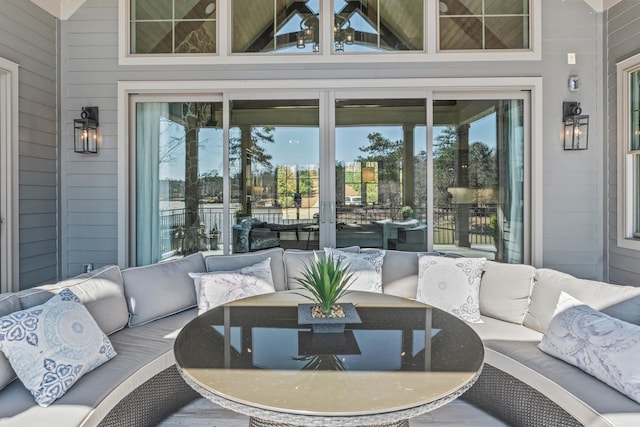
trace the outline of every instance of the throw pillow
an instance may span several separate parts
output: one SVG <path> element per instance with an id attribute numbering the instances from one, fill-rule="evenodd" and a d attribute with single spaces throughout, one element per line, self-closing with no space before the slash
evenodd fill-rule
<path id="1" fill-rule="evenodd" d="M 325 256 L 333 256 L 334 261 L 341 260 L 342 264 L 347 267 L 353 275 L 351 284 L 348 289 L 351 291 L 360 291 L 382 293 L 382 268 L 385 251 L 380 250 L 376 250 L 364 253 L 357 253 L 347 252 L 333 248 L 324 248 Z"/>
<path id="2" fill-rule="evenodd" d="M 567 294 L 562 292 L 550 324 L 538 347 L 545 352 L 579 368 L 640 403 L 640 366 L 637 361 L 640 353 L 640 326 L 625 322 L 598 311 Z"/>
<path id="3" fill-rule="evenodd" d="M 33 396 L 40 406 L 46 407 L 64 395 L 68 389 L 86 373 L 96 368 L 114 357 L 116 353 L 109 340 L 75 294 L 66 288 L 42 305 L 15 312 L 0 318 L 0 349 L 9 360 L 18 377 Z"/>
<path id="4" fill-rule="evenodd" d="M 219 272 L 215 273 L 209 273 L 201 277 L 200 287 L 198 299 L 198 314 L 201 314 L 215 307 L 240 299 L 252 296 L 275 292 L 274 284 L 268 282 L 262 278 L 257 276 L 233 272 Z"/>
<path id="5" fill-rule="evenodd" d="M 479 307 L 479 294 L 481 277 L 486 258 L 451 258 L 432 256 L 418 256 L 418 285 L 416 299 L 420 301 L 448 312 L 468 322 L 475 323 L 482 323 Z"/>
<path id="6" fill-rule="evenodd" d="M 189 276 L 193 279 L 197 298 L 200 296 L 200 289 L 202 277 L 206 275 L 225 273 L 236 273 L 258 277 L 268 283 L 274 288 L 274 284 L 271 269 L 271 258 L 269 257 L 257 263 L 244 267 L 228 271 L 219 271 L 204 273 L 189 273 Z"/>

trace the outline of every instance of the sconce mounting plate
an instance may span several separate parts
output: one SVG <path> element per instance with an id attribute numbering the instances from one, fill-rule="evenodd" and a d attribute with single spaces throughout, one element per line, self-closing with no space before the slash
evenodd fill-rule
<path id="1" fill-rule="evenodd" d="M 563 122 L 566 117 L 580 115 L 582 111 L 580 107 L 580 103 L 578 102 L 563 102 Z"/>
<path id="2" fill-rule="evenodd" d="M 83 115 L 83 119 L 85 114 L 86 114 L 86 118 L 95 122 L 96 126 L 99 126 L 99 122 L 98 118 L 99 114 L 99 107 L 82 107 Z"/>

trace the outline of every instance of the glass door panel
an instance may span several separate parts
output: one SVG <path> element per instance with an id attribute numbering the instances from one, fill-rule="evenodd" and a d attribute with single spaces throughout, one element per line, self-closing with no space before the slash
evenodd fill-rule
<path id="1" fill-rule="evenodd" d="M 336 247 L 357 246 L 412 251 L 427 251 L 427 241 L 426 212 L 427 208 L 426 101 L 422 99 L 349 99 L 336 101 L 335 108 Z"/>
<path id="2" fill-rule="evenodd" d="M 135 155 L 135 254 L 134 265 L 144 265 L 201 251 L 220 253 L 220 231 L 223 224 L 223 155 L 222 102 L 136 102 Z"/>
<path id="3" fill-rule="evenodd" d="M 234 224 L 231 231 L 232 239 L 232 252 L 239 253 L 275 247 L 306 249 L 318 248 L 319 234 L 320 160 L 319 100 L 235 100 L 231 102 L 229 140 L 231 183 L 231 209 L 234 214 Z"/>
<path id="4" fill-rule="evenodd" d="M 433 156 L 434 180 L 434 249 L 443 252 L 451 252 L 468 256 L 482 256 L 504 262 L 524 263 L 524 181 L 525 173 L 524 138 L 524 103 L 522 99 L 500 100 L 450 100 L 434 100 Z"/>

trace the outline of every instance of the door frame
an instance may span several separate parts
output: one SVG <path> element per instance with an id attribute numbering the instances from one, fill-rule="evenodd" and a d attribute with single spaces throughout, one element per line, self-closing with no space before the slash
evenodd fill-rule
<path id="1" fill-rule="evenodd" d="M 18 274 L 19 270 L 18 221 L 18 147 L 19 140 L 18 125 L 19 100 L 18 95 L 19 65 L 0 57 L 0 293 L 17 291 L 19 287 Z"/>
<path id="2" fill-rule="evenodd" d="M 329 111 L 335 100 L 333 93 L 360 93 L 369 97 L 385 91 L 394 92 L 399 90 L 420 91 L 429 100 L 437 93 L 451 92 L 461 97 L 474 93 L 502 93 L 512 91 L 530 91 L 530 131 L 529 135 L 530 161 L 529 215 L 530 223 L 527 232 L 531 237 L 527 249 L 530 255 L 525 261 L 534 265 L 543 265 L 543 167 L 543 142 L 542 77 L 483 77 L 479 78 L 421 78 L 399 79 L 316 79 L 282 80 L 222 80 L 160 81 L 118 81 L 118 265 L 126 268 L 129 251 L 129 194 L 128 190 L 129 150 L 130 143 L 129 134 L 130 125 L 128 100 L 131 94 L 178 94 L 182 95 L 212 93 L 222 94 L 224 103 L 239 96 L 252 99 L 278 94 L 277 98 L 293 98 L 298 94 L 317 93 L 321 100 L 320 113 L 321 141 L 331 141 L 335 136 L 322 134 L 324 126 L 331 125 L 333 115 Z M 433 110 L 427 101 L 427 140 L 432 139 L 430 122 Z M 327 182 L 323 187 L 327 190 L 335 187 L 335 182 Z M 331 152 L 322 151 L 330 148 L 321 148 L 321 156 L 331 157 Z M 224 126 L 228 128 L 228 117 L 224 117 Z"/>

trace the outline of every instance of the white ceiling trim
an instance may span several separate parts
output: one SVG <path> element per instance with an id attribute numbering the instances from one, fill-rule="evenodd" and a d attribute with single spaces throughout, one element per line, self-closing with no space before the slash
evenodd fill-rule
<path id="1" fill-rule="evenodd" d="M 595 11 L 600 12 L 601 12 L 608 9 L 620 1 L 621 0 L 585 0 L 585 2 L 591 6 Z"/>
<path id="2" fill-rule="evenodd" d="M 34 3 L 55 17 L 61 20 L 66 20 L 72 16 L 87 0 L 30 0 Z"/>

